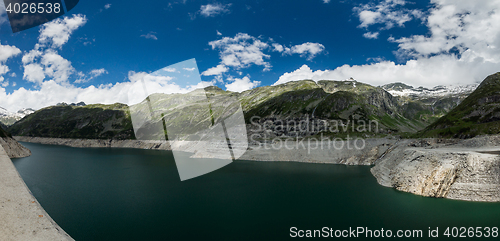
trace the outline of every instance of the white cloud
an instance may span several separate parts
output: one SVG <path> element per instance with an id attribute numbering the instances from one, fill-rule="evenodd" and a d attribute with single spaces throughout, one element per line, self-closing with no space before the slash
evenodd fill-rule
<path id="1" fill-rule="evenodd" d="M 107 74 L 108 73 L 107 70 L 106 70 L 103 68 L 99 69 L 94 69 L 90 71 L 91 76 L 96 77 L 97 77 L 103 74 Z"/>
<path id="2" fill-rule="evenodd" d="M 58 83 L 67 82 L 70 75 L 74 72 L 74 68 L 72 67 L 71 62 L 65 59 L 54 51 L 49 49 L 43 56 L 40 63 L 44 66 L 44 71 L 46 76 L 51 78 Z"/>
<path id="3" fill-rule="evenodd" d="M 0 0 L 0 27 L 4 22 L 5 24 L 8 20 L 7 14 L 5 8 L 5 4 L 4 6 L 3 0 Z"/>
<path id="4" fill-rule="evenodd" d="M 82 26 L 86 23 L 86 16 L 81 14 L 75 15 L 75 14 L 70 17 L 66 17 L 49 22 L 43 25 L 40 30 L 39 42 L 35 45 L 34 49 L 24 54 L 22 58 L 23 67 L 24 67 L 23 79 L 24 79 L 39 85 L 48 77 L 57 83 L 67 83 L 69 78 L 75 71 L 70 61 L 67 60 L 57 53 L 57 49 L 61 49 L 64 44 L 68 42 L 70 35 L 78 28 Z"/>
<path id="5" fill-rule="evenodd" d="M 221 33 L 217 30 L 216 29 L 216 34 L 219 36 L 223 35 L 221 34 L 223 33 Z"/>
<path id="6" fill-rule="evenodd" d="M 365 38 L 372 39 L 377 39 L 379 34 L 379 32 L 366 32 L 368 33 L 364 33 L 363 35 Z"/>
<path id="7" fill-rule="evenodd" d="M 225 66 L 222 64 L 220 64 L 215 67 L 210 68 L 203 72 L 202 73 L 203 76 L 207 76 L 220 75 L 223 73 L 227 72 L 229 69 Z"/>
<path id="8" fill-rule="evenodd" d="M 171 72 L 172 73 L 178 71 L 174 68 L 165 68 L 161 70 L 164 70 L 162 71 Z"/>
<path id="9" fill-rule="evenodd" d="M 13 57 L 21 53 L 20 49 L 16 48 L 18 47 L 7 45 L 1 45 L 0 43 L 0 62 L 2 63 L 6 62 L 9 58 Z"/>
<path id="10" fill-rule="evenodd" d="M 277 43 L 273 43 L 272 45 L 274 49 L 273 50 L 273 51 L 282 52 L 284 51 L 284 49 L 283 45 Z"/>
<path id="11" fill-rule="evenodd" d="M 79 77 L 74 83 L 78 84 L 79 83 L 83 83 L 91 81 L 91 80 L 104 74 L 108 74 L 108 72 L 106 69 L 102 68 L 100 69 L 95 69 L 91 70 L 86 76 L 84 73 L 80 72 L 78 73 Z"/>
<path id="12" fill-rule="evenodd" d="M 331 80 L 341 80 L 353 77 L 359 81 L 374 85 L 380 85 L 395 82 L 403 82 L 415 86 L 433 87 L 437 85 L 451 85 L 476 83 L 482 81 L 486 76 L 500 71 L 500 1 L 469 1 L 433 0 L 428 16 L 423 17 L 425 23 L 429 30 L 427 35 L 415 35 L 398 39 L 392 38 L 388 40 L 399 44 L 398 54 L 411 58 L 400 64 L 380 59 L 375 63 L 351 66 L 345 65 L 332 70 L 312 70 L 306 65 L 292 72 L 283 74 L 275 84 L 279 84 L 294 80 L 311 79 L 316 81 L 324 79 Z M 384 1 L 384 5 L 388 3 L 401 5 L 402 1 Z"/>
<path id="13" fill-rule="evenodd" d="M 63 19 L 59 18 L 42 25 L 40 30 L 39 43 L 44 44 L 51 43 L 51 47 L 56 48 L 61 48 L 68 40 L 73 31 L 84 25 L 87 21 L 86 16 L 81 14 L 73 14 L 72 17 L 65 16 Z"/>
<path id="14" fill-rule="evenodd" d="M 39 44 L 36 44 L 35 48 L 27 53 L 23 55 L 22 60 L 23 64 L 28 64 L 32 62 L 33 62 L 40 57 L 43 53 L 39 50 L 40 48 Z"/>
<path id="15" fill-rule="evenodd" d="M 402 7 L 408 4 L 405 0 L 385 0 L 376 3 L 378 4 L 373 3 L 363 4 L 360 6 L 353 9 L 356 14 L 357 12 L 361 24 L 358 26 L 362 28 L 367 28 L 372 25 L 379 24 L 385 25 L 382 29 L 390 29 L 397 25 L 401 27 L 407 22 L 412 20 L 416 18 L 420 18 L 423 16 L 423 12 L 421 10 L 415 9 L 412 10 Z"/>
<path id="16" fill-rule="evenodd" d="M 332 0 L 323 0 L 323 3 L 327 4 L 328 3 Z"/>
<path id="17" fill-rule="evenodd" d="M 71 62 L 65 59 L 52 49 L 47 49 L 43 54 L 38 51 L 30 51 L 27 55 L 23 56 L 24 69 L 24 73 L 23 78 L 29 81 L 37 84 L 41 84 L 46 77 L 51 78 L 58 83 L 67 82 L 70 75 L 74 72 L 74 68 L 72 67 Z M 33 60 L 39 60 L 36 62 Z"/>
<path id="18" fill-rule="evenodd" d="M 306 65 L 292 72 L 283 74 L 274 85 L 296 80 L 311 79 L 315 81 L 324 80 L 343 80 L 352 77 L 356 80 L 376 86 L 396 82 L 403 82 L 410 85 L 416 86 L 433 87 L 437 85 L 449 85 L 468 84 L 480 82 L 487 76 L 500 70 L 500 64 L 489 62 L 465 62 L 452 55 L 439 55 L 433 57 L 414 60 L 410 60 L 403 64 L 397 64 L 391 61 L 386 61 L 363 65 L 356 65 L 352 66 L 346 65 L 337 68 L 333 70 L 321 70 L 313 71 Z"/>
<path id="19" fill-rule="evenodd" d="M 307 42 L 302 44 L 293 46 L 290 48 L 286 48 L 285 51 L 286 54 L 298 54 L 302 57 L 306 57 L 307 55 L 307 60 L 311 60 L 318 54 L 324 51 L 325 47 L 322 44 L 316 43 Z"/>
<path id="20" fill-rule="evenodd" d="M 361 21 L 360 27 L 367 27 L 370 25 L 377 23 L 377 20 L 383 15 L 379 12 L 376 12 L 367 10 L 363 10 L 358 13 L 359 19 L 360 17 L 360 23 Z"/>
<path id="21" fill-rule="evenodd" d="M 109 9 L 110 8 L 112 4 L 107 4 L 103 7 L 106 9 Z"/>
<path id="22" fill-rule="evenodd" d="M 110 104 L 118 102 L 123 103 L 137 103 L 143 100 L 142 95 L 134 95 L 134 91 L 142 91 L 142 88 L 136 88 L 136 82 L 144 77 L 145 88 L 154 92 L 150 93 L 185 93 L 196 89 L 205 87 L 214 84 L 211 82 L 203 82 L 183 88 L 172 82 L 173 77 L 165 76 L 153 76 L 143 72 L 138 72 L 130 71 L 128 75 L 128 81 L 112 84 L 105 84 L 97 86 L 92 85 L 88 87 L 78 87 L 71 85 L 62 83 L 58 83 L 53 80 L 44 81 L 40 84 L 40 88 L 36 90 L 28 90 L 22 87 L 8 94 L 4 88 L 0 87 L 0 103 L 10 111 L 16 111 L 22 108 L 28 107 L 37 109 L 56 104 L 61 102 L 72 103 L 83 101 L 88 104 L 97 103 Z"/>
<path id="23" fill-rule="evenodd" d="M 239 92 L 240 92 L 257 87 L 260 83 L 260 81 L 251 81 L 249 77 L 247 76 L 246 76 L 242 78 L 230 78 L 230 80 L 234 82 L 225 85 L 225 86 L 228 91 Z"/>
<path id="24" fill-rule="evenodd" d="M 148 34 L 142 35 L 140 36 L 145 38 L 148 39 L 158 40 L 158 39 L 156 35 L 155 36 L 156 32 L 149 32 Z"/>
<path id="25" fill-rule="evenodd" d="M 191 68 L 183 68 L 184 70 L 189 71 L 190 71 L 190 72 L 195 70 L 195 68 L 193 67 Z"/>
<path id="26" fill-rule="evenodd" d="M 226 37 L 219 40 L 209 42 L 213 49 L 219 49 L 220 51 L 221 64 L 232 67 L 239 68 L 246 68 L 253 64 L 263 66 L 265 67 L 265 70 L 269 70 L 272 66 L 264 60 L 270 58 L 270 56 L 263 53 L 264 49 L 268 48 L 268 44 L 259 40 L 258 38 L 251 36 L 245 33 L 238 33 L 234 38 Z"/>
<path id="27" fill-rule="evenodd" d="M 24 70 L 23 79 L 27 80 L 31 82 L 38 83 L 42 83 L 45 78 L 45 74 L 44 69 L 40 64 L 32 63 L 24 66 Z"/>
<path id="28" fill-rule="evenodd" d="M 2 45 L 0 42 L 0 81 L 1 83 L 4 79 L 3 75 L 4 75 L 10 71 L 9 67 L 4 64 L 8 61 L 7 60 L 20 54 L 22 52 L 17 47 L 8 45 Z"/>
<path id="29" fill-rule="evenodd" d="M 308 60 L 311 60 L 326 49 L 322 44 L 309 42 L 298 45 L 287 47 L 275 42 L 271 39 L 269 43 L 261 41 L 259 38 L 251 36 L 245 33 L 237 33 L 234 38 L 227 37 L 214 41 L 209 42 L 213 50 L 219 49 L 219 55 L 221 60 L 218 66 L 210 68 L 202 73 L 202 75 L 219 75 L 228 71 L 230 67 L 237 69 L 247 68 L 253 65 L 264 66 L 264 71 L 268 71 L 271 69 L 272 65 L 267 61 L 271 56 L 263 51 L 275 51 L 280 52 L 284 55 L 298 54 L 302 57 L 307 57 Z"/>
<path id="30" fill-rule="evenodd" d="M 221 14 L 230 12 L 229 7 L 232 5 L 230 4 L 226 4 L 214 3 L 216 4 L 211 4 L 203 5 L 201 6 L 199 11 L 200 15 L 204 16 L 205 17 L 212 17 Z"/>
<path id="31" fill-rule="evenodd" d="M 477 57 L 477 61 L 500 62 L 500 2 L 492 0 L 490 1 L 460 1 L 434 0 L 435 7 L 431 9 L 425 23 L 429 29 L 429 35 L 415 35 L 410 37 L 393 40 L 399 44 L 400 51 L 411 56 L 427 56 L 435 54 L 447 53 L 451 50 L 455 50 L 459 52 L 463 61 L 474 61 Z"/>

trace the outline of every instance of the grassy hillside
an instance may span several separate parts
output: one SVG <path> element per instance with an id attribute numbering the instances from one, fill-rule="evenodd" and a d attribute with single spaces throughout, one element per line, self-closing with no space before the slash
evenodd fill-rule
<path id="1" fill-rule="evenodd" d="M 482 82 L 476 90 L 465 99 L 455 108 L 438 120 L 423 130 L 419 135 L 423 137 L 442 137 L 467 138 L 483 134 L 496 134 L 500 133 L 500 72 L 489 76 Z"/>

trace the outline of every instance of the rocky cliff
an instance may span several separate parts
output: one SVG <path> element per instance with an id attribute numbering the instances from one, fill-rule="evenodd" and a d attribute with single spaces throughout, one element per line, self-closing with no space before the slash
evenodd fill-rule
<path id="1" fill-rule="evenodd" d="M 424 196 L 476 201 L 483 201 L 496 202 L 500 201 L 500 136 L 482 136 L 466 140 L 446 140 L 440 139 L 404 140 L 399 143 L 397 148 L 395 148 L 383 158 L 378 161 L 371 171 L 381 185 Z"/>
<path id="2" fill-rule="evenodd" d="M 17 158 L 29 156 L 31 155 L 31 151 L 17 142 L 17 141 L 13 139 L 11 135 L 7 132 L 0 128 L 0 144 L 10 158 Z"/>

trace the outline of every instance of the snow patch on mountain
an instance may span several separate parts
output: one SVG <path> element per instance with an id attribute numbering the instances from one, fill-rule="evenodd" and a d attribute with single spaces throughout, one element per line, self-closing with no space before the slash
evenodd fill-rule
<path id="1" fill-rule="evenodd" d="M 11 112 L 6 109 L 2 107 L 0 107 L 0 122 L 1 122 L 6 125 L 12 125 L 12 124 L 28 115 L 35 112 L 35 110 L 30 108 L 24 108 L 14 113 L 15 112 Z"/>
<path id="2" fill-rule="evenodd" d="M 439 97 L 448 96 L 463 95 L 467 95 L 473 92 L 477 88 L 479 84 L 460 85 L 452 86 L 453 85 L 447 86 L 440 85 L 430 89 L 422 87 L 415 88 L 401 83 L 396 83 L 392 84 L 381 86 L 392 95 L 395 96 L 427 97 Z"/>

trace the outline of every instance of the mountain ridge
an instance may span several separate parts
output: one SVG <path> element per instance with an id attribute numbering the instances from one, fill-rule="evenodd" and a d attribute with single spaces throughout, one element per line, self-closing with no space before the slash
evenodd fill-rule
<path id="1" fill-rule="evenodd" d="M 364 122 L 377 121 L 377 131 L 381 134 L 412 132 L 419 131 L 450 109 L 461 99 L 446 100 L 448 96 L 423 99 L 414 99 L 406 97 L 394 96 L 383 87 L 373 86 L 352 79 L 343 81 L 323 80 L 317 82 L 310 80 L 293 81 L 274 86 L 262 86 L 239 93 L 223 90 L 215 86 L 205 88 L 204 93 L 211 101 L 213 111 L 213 117 L 216 122 L 228 116 L 237 109 L 237 101 L 241 104 L 247 125 L 253 115 L 261 118 L 260 124 L 271 121 L 276 128 L 277 120 L 316 120 L 316 123 L 328 120 L 337 120 L 341 123 L 348 123 L 354 127 Z M 120 139 L 134 139 L 133 129 L 129 117 L 129 106 L 117 103 L 113 105 L 68 105 L 61 104 L 41 109 L 12 125 L 8 130 L 15 135 L 63 138 L 78 138 L 101 139 L 113 138 Z M 189 117 L 181 113 L 192 113 L 196 101 L 188 105 L 178 106 L 176 98 L 189 102 L 193 100 L 190 95 L 201 94 L 200 90 L 196 90 L 187 94 L 154 94 L 149 97 L 158 107 L 155 111 L 165 113 L 168 120 L 181 126 Z M 103 119 L 93 120 L 92 115 L 104 115 L 111 119 L 108 114 L 101 114 L 109 109 L 120 112 L 116 118 L 127 117 L 119 123 L 108 123 L 109 119 Z M 316 132 L 277 131 L 270 136 L 305 136 L 316 135 L 325 130 L 318 127 Z M 390 88 L 414 88 L 402 83 L 393 83 Z M 147 111 L 144 102 L 133 106 Z M 379 133 L 362 133 L 371 136 Z M 112 125 L 121 125 L 113 129 Z M 199 116 L 200 120 L 207 118 Z M 110 130 L 106 135 L 102 133 Z"/>
<path id="2" fill-rule="evenodd" d="M 500 71 L 487 77 L 483 81 L 474 92 L 473 92 L 466 98 L 455 108 L 438 120 L 430 125 L 419 134 L 425 137 L 442 137 L 469 138 L 477 135 L 490 134 L 496 134 L 500 133 Z"/>

